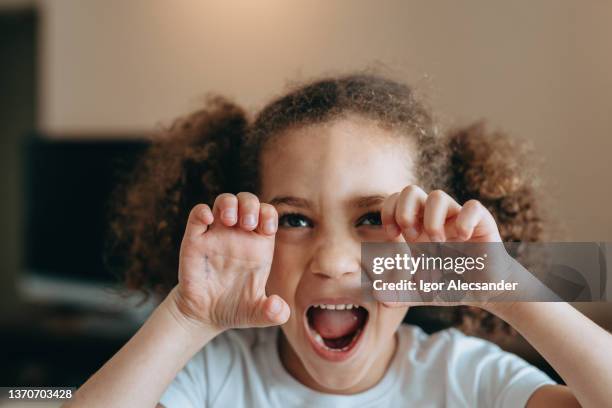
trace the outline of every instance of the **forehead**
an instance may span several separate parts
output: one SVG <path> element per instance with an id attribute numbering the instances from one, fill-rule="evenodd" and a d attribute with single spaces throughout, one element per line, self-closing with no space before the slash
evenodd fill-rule
<path id="1" fill-rule="evenodd" d="M 371 120 L 350 116 L 325 123 L 304 126 L 286 131 L 272 139 L 264 149 L 261 160 L 261 199 L 267 201 L 278 195 L 292 195 L 314 200 L 326 197 L 353 196 L 376 194 L 385 195 L 401 190 L 404 186 L 415 182 L 413 167 L 414 149 L 408 138 L 402 135 L 394 134 L 392 130 L 384 129 Z"/>

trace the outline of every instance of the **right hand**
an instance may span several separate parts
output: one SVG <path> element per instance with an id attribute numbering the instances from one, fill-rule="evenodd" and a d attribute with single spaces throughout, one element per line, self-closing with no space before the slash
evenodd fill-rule
<path id="1" fill-rule="evenodd" d="M 225 193 L 216 198 L 212 210 L 205 204 L 197 204 L 190 213 L 180 251 L 178 282 L 174 296 L 178 310 L 185 317 L 220 331 L 232 328 L 261 327 L 282 324 L 288 320 L 290 311 L 286 302 L 277 295 L 266 297 L 265 288 L 273 257 L 275 234 L 278 227 L 278 216 L 275 208 L 271 205 L 259 202 L 258 198 L 250 193 L 240 193 L 236 195 Z"/>

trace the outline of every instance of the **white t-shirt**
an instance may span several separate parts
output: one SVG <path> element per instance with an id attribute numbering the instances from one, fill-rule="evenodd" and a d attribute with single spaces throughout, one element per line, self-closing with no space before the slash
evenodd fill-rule
<path id="1" fill-rule="evenodd" d="M 386 407 L 407 406 L 430 407 L 523 407 L 533 392 L 542 385 L 555 383 L 542 372 L 515 355 L 501 350 L 498 346 L 478 338 L 467 336 L 455 329 L 448 329 L 429 336 L 416 326 L 401 325 L 398 331 L 398 348 L 386 374 L 375 386 L 361 393 L 350 395 L 337 395 L 321 393 L 308 388 L 296 380 L 284 369 L 277 351 L 279 328 L 231 330 L 217 337 L 193 357 L 179 373 L 161 398 L 160 403 L 168 408 L 225 407 Z"/>

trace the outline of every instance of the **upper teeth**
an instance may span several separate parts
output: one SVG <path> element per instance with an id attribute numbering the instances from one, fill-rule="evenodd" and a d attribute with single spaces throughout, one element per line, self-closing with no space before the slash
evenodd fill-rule
<path id="1" fill-rule="evenodd" d="M 345 309 L 349 310 L 353 308 L 357 308 L 360 306 L 353 304 L 317 304 L 313 306 L 313 307 L 317 308 L 335 310 L 345 310 Z"/>

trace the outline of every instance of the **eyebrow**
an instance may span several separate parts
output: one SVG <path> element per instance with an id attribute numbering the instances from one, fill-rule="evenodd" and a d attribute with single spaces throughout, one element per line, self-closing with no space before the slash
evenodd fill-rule
<path id="1" fill-rule="evenodd" d="M 349 205 L 359 208 L 365 208 L 374 206 L 382 204 L 386 197 L 382 195 L 372 195 L 368 196 L 358 197 L 349 201 Z"/>
<path id="2" fill-rule="evenodd" d="M 268 203 L 275 206 L 280 204 L 284 204 L 290 206 L 301 208 L 310 209 L 311 205 L 309 201 L 305 199 L 292 196 L 281 196 L 273 198 L 273 199 Z"/>
<path id="3" fill-rule="evenodd" d="M 366 208 L 379 205 L 387 198 L 383 195 L 370 195 L 368 196 L 362 196 L 354 198 L 348 201 L 348 207 Z M 312 208 L 311 203 L 307 199 L 291 196 L 279 196 L 270 200 L 269 204 L 274 205 L 284 204 L 290 206 L 308 209 Z"/>

